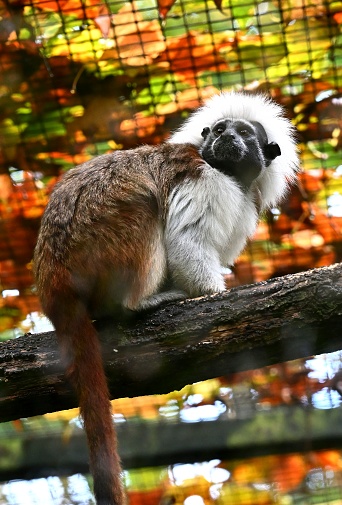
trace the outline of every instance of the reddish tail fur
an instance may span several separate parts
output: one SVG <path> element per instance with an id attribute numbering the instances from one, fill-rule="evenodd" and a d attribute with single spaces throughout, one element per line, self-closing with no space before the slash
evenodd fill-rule
<path id="1" fill-rule="evenodd" d="M 42 300 L 45 312 L 55 326 L 56 331 L 63 357 L 67 364 L 67 375 L 76 390 L 79 400 L 80 409 L 87 437 L 90 456 L 90 468 L 94 481 L 94 492 L 98 505 L 122 505 L 125 501 L 121 480 L 121 467 L 117 452 L 117 442 L 109 397 L 109 393 L 101 356 L 101 349 L 97 334 L 88 315 L 84 304 L 64 280 L 63 268 L 59 276 L 55 269 L 55 281 L 50 278 L 50 284 Z M 56 279 L 58 279 L 58 287 L 56 288 Z"/>

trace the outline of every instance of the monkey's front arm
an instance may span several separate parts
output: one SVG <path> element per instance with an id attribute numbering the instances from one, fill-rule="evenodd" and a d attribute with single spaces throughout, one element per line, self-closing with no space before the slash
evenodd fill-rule
<path id="1" fill-rule="evenodd" d="M 235 247 L 231 242 L 238 226 L 238 222 L 242 214 L 245 199 L 243 191 L 233 179 L 206 165 L 199 179 L 188 179 L 172 191 L 169 198 L 169 206 L 165 231 L 165 236 L 168 266 L 172 280 L 176 288 L 186 291 L 190 297 L 219 292 L 225 290 L 223 273 L 226 266 L 225 260 L 229 255 L 229 248 Z"/>

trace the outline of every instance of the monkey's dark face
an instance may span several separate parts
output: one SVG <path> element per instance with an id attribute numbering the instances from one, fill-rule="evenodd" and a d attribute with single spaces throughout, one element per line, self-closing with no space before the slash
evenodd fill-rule
<path id="1" fill-rule="evenodd" d="M 267 166 L 269 166 L 274 159 L 281 154 L 279 146 L 275 142 L 268 143 L 266 132 L 260 123 L 243 120 L 227 120 L 218 121 L 211 129 L 207 127 L 203 129 L 202 134 L 204 141 L 201 150 L 201 154 L 204 160 L 213 167 L 228 175 L 234 176 L 242 186 L 248 188 L 251 184 Z"/>

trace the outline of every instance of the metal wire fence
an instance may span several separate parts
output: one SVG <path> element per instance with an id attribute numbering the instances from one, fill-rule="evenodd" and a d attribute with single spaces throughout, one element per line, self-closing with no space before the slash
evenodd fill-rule
<path id="1" fill-rule="evenodd" d="M 284 1 L 220 0 L 138 0 L 134 1 L 78 0 L 0 0 L 0 293 L 0 338 L 4 339 L 25 331 L 45 328 L 34 291 L 30 262 L 41 215 L 54 183 L 65 170 L 94 156 L 114 149 L 134 147 L 142 143 L 160 143 L 201 102 L 219 90 L 242 89 L 251 92 L 266 92 L 283 105 L 297 128 L 303 170 L 298 184 L 281 207 L 270 211 L 263 219 L 253 240 L 226 279 L 228 286 L 252 282 L 342 260 L 342 33 L 342 3 L 336 0 L 288 0 Z M 188 469 L 189 481 L 185 483 L 169 468 L 152 475 L 154 494 L 142 496 L 139 478 L 128 476 L 131 503 L 184 503 L 189 498 L 199 495 L 207 503 L 340 503 L 341 455 L 330 446 L 330 453 L 321 457 L 313 452 L 281 460 L 272 459 L 211 465 L 212 479 L 207 479 L 201 493 L 200 486 L 203 475 L 208 477 L 208 469 Z M 76 480 L 50 485 L 51 503 L 92 503 L 87 482 L 82 480 L 85 494 L 78 495 Z M 7 468 L 19 443 L 13 432 L 19 432 L 21 441 L 27 434 L 24 420 L 9 426 L 3 425 L 1 440 L 11 440 L 10 448 L 3 446 L 5 456 L 0 462 Z M 270 402 L 276 393 L 284 399 L 293 386 L 293 376 L 276 391 L 275 371 L 262 381 L 260 376 L 247 386 L 249 393 L 267 383 Z M 340 393 L 328 375 L 330 368 L 327 364 L 327 378 L 319 377 L 316 395 L 321 393 L 320 410 L 323 396 L 335 399 L 328 406 L 332 411 L 340 406 Z M 157 416 L 178 414 L 202 405 L 171 403 L 160 405 L 149 406 Z M 9 486 L 0 490 L 0 503 L 21 503 L 17 488 Z M 299 385 L 294 401 L 304 409 L 310 401 Z M 70 419 L 61 417 L 54 419 L 67 439 L 70 429 Z M 47 431 L 55 426 L 45 418 L 26 423 Z M 227 411 L 231 408 L 228 388 L 221 385 L 226 395 Z M 218 478 L 213 468 L 225 470 Z M 235 391 L 241 409 L 244 403 Z M 136 481 L 139 497 L 133 493 Z"/>

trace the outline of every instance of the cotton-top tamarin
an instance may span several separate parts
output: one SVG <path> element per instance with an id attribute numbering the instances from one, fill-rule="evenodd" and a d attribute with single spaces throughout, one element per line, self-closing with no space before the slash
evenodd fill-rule
<path id="1" fill-rule="evenodd" d="M 196 111 L 167 142 L 158 146 L 144 146 L 125 151 L 117 151 L 97 157 L 67 172 L 54 189 L 44 214 L 34 257 L 36 282 L 44 312 L 54 324 L 68 375 L 77 392 L 90 452 L 90 466 L 94 481 L 94 491 L 98 505 L 122 505 L 125 500 L 121 480 L 121 470 L 106 378 L 104 373 L 98 336 L 92 324 L 92 319 L 111 314 L 118 315 L 121 308 L 137 311 L 153 307 L 163 302 L 219 292 L 225 289 L 224 268 L 232 264 L 257 226 L 259 212 L 277 204 L 294 178 L 297 168 L 297 155 L 292 126 L 284 116 L 282 108 L 264 96 L 253 96 L 237 93 L 224 93 L 214 97 Z"/>

